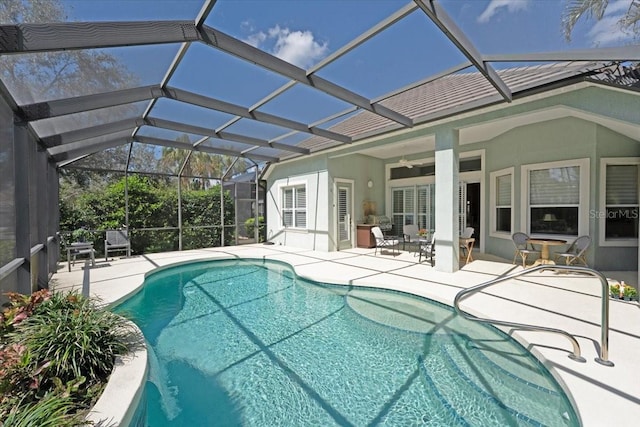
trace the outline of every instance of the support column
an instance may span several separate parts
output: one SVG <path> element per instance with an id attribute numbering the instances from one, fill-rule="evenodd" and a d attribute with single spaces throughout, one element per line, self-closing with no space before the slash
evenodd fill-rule
<path id="1" fill-rule="evenodd" d="M 31 294 L 31 262 L 30 247 L 31 243 L 30 230 L 30 201 L 29 196 L 30 186 L 29 147 L 30 141 L 26 123 L 14 123 L 14 133 L 13 137 L 14 155 L 14 166 L 15 216 L 16 258 L 22 258 L 26 261 L 17 269 L 17 292 L 24 294 Z"/>
<path id="2" fill-rule="evenodd" d="M 435 170 L 435 206 L 436 210 L 435 221 L 436 245 L 435 270 L 452 273 L 459 270 L 459 223 L 458 219 L 459 211 L 459 134 L 458 130 L 447 129 L 436 133 Z"/>

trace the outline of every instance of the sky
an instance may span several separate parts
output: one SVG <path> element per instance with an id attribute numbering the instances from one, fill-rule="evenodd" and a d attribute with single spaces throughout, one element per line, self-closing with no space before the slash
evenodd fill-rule
<path id="1" fill-rule="evenodd" d="M 309 68 L 388 16 L 408 4 L 409 0 L 218 0 L 205 24 L 303 68 Z M 569 0 L 442 0 L 440 4 L 482 54 L 492 54 L 561 51 L 629 44 L 633 38 L 616 27 L 619 19 L 633 0 L 611 0 L 602 21 L 582 21 L 576 26 L 571 42 L 564 39 L 560 17 Z M 317 72 L 318 76 L 330 80 L 370 99 L 380 97 L 395 89 L 456 66 L 467 60 L 419 9 L 386 30 Z M 243 106 L 249 107 L 287 82 L 284 78 L 202 44 L 194 44 L 189 49 L 178 70 L 170 81 L 170 85 Z M 202 0 L 63 0 L 71 21 L 172 20 L 194 20 L 203 4 Z M 348 104 L 302 85 L 296 85 L 278 98 L 261 107 L 260 111 L 285 116 L 308 124 L 348 108 Z M 140 79 L 141 84 L 156 84 L 160 82 L 177 51 L 177 44 L 111 49 L 106 50 L 121 58 Z M 193 107 L 176 108 L 175 102 L 163 100 L 153 112 L 153 116 L 175 120 L 185 120 L 192 124 L 216 128 L 227 122 L 232 116 Z M 283 128 L 242 120 L 226 130 L 264 138 L 273 138 L 286 132 Z"/>

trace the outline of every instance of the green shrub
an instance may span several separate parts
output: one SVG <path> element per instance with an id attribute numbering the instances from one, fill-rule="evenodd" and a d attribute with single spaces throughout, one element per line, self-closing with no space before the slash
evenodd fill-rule
<path id="1" fill-rule="evenodd" d="M 247 237 L 252 238 L 254 237 L 255 225 L 255 218 L 253 217 L 248 219 L 245 222 L 245 227 L 247 235 Z M 259 234 L 262 240 L 262 238 L 265 225 L 264 223 L 264 219 L 263 215 L 258 217 L 259 229 Z"/>
<path id="2" fill-rule="evenodd" d="M 125 319 L 112 313 L 103 307 L 98 307 L 95 302 L 76 293 L 50 293 L 46 291 L 40 291 L 30 296 L 15 294 L 9 295 L 12 303 L 1 315 L 2 333 L 0 337 L 0 425 L 7 426 L 9 419 L 15 425 L 79 425 L 74 414 L 90 407 L 100 394 L 113 368 L 116 356 L 128 353 L 131 348 L 131 331 Z M 32 411 L 48 414 L 53 418 L 70 401 L 69 418 L 52 424 L 42 423 L 22 424 L 31 419 L 24 413 Z"/>
<path id="3" fill-rule="evenodd" d="M 68 396 L 61 396 L 52 393 L 47 395 L 42 399 L 38 401 L 28 403 L 23 406 L 15 405 L 2 419 L 2 427 L 62 427 L 88 425 L 80 414 L 73 413 L 75 405 L 72 399 Z"/>

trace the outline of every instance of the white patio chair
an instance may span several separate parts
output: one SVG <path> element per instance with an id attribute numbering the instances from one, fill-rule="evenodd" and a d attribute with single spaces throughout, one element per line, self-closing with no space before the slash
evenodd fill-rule
<path id="1" fill-rule="evenodd" d="M 378 248 L 380 248 L 382 254 L 382 250 L 386 248 L 391 248 L 393 254 L 395 254 L 398 249 L 399 241 L 397 238 L 386 238 L 382 232 L 381 228 L 377 226 L 376 227 L 372 227 L 371 232 L 374 236 L 376 243 L 374 255 L 377 255 Z"/>

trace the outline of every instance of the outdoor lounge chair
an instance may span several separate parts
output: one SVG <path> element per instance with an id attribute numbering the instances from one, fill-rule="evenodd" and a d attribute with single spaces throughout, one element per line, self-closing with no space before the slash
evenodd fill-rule
<path id="1" fill-rule="evenodd" d="M 129 257 L 131 256 L 131 248 L 130 241 L 128 237 L 128 230 L 106 230 L 105 247 L 105 260 L 108 261 L 109 252 L 126 251 L 126 256 Z"/>
<path id="2" fill-rule="evenodd" d="M 581 236 L 575 239 L 564 253 L 559 253 L 555 254 L 556 259 L 564 258 L 566 265 L 573 265 L 576 263 L 581 263 L 588 268 L 588 265 L 585 256 L 586 256 L 586 252 L 590 246 L 591 242 L 590 236 Z"/>
<path id="3" fill-rule="evenodd" d="M 376 255 L 379 247 L 382 254 L 382 250 L 386 248 L 391 248 L 393 253 L 397 252 L 397 247 L 399 243 L 398 239 L 394 237 L 385 237 L 380 227 L 376 226 L 371 228 L 371 232 L 374 236 L 376 243 L 374 255 Z"/>
<path id="4" fill-rule="evenodd" d="M 519 255 L 522 259 L 522 265 L 524 269 L 526 266 L 526 260 L 529 254 L 537 254 L 540 252 L 536 250 L 532 246 L 528 241 L 530 237 L 526 234 L 521 232 L 517 232 L 512 235 L 512 240 L 514 244 L 515 248 L 515 252 L 514 257 L 513 264 L 515 264 L 516 259 Z"/>

